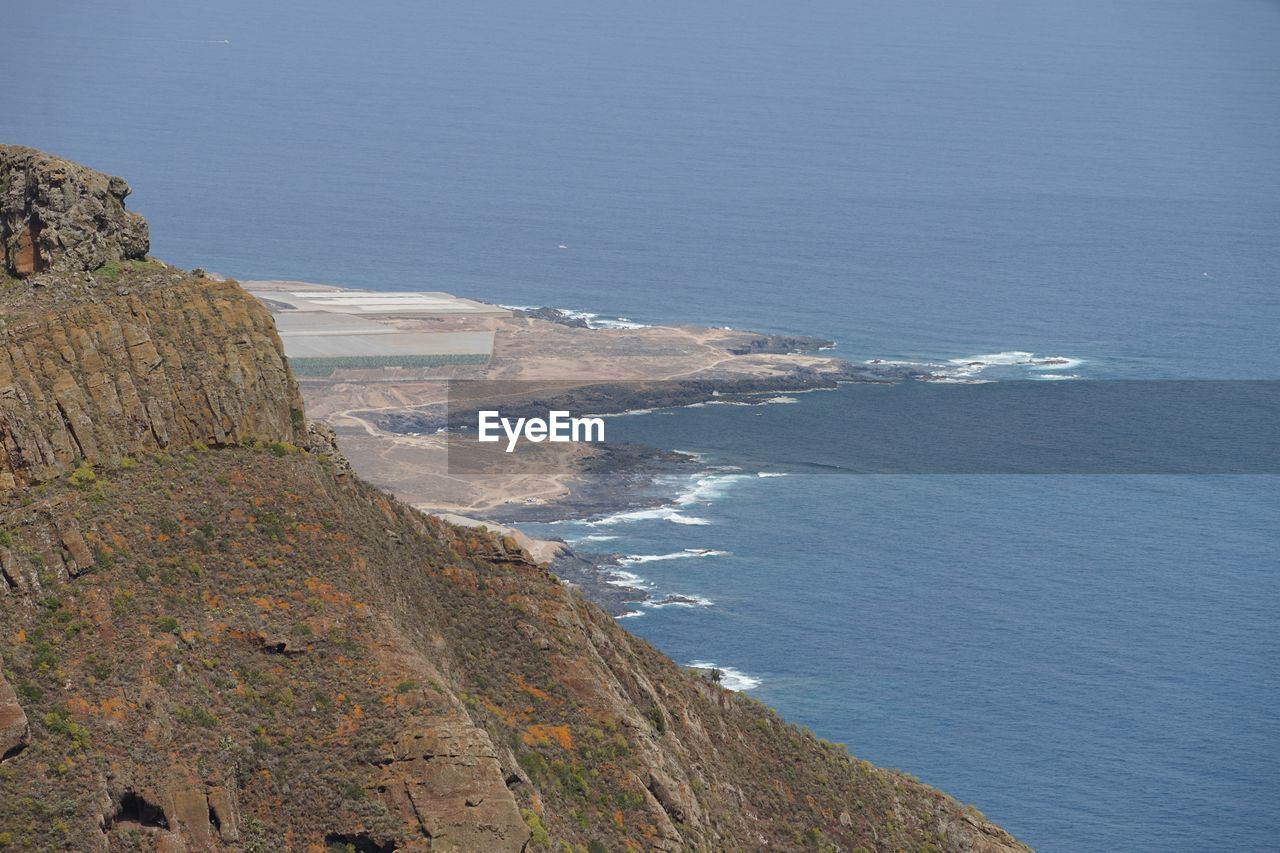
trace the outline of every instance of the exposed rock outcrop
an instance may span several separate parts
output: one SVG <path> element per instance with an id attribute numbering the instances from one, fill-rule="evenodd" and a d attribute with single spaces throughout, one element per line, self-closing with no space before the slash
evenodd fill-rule
<path id="1" fill-rule="evenodd" d="M 739 343 L 731 344 L 728 348 L 729 352 L 738 355 L 777 353 L 811 352 L 834 346 L 834 341 L 808 336 L 797 336 L 752 334 Z"/>
<path id="2" fill-rule="evenodd" d="M 589 329 L 589 324 L 585 318 L 551 307 L 538 307 L 534 308 L 512 308 L 512 317 L 525 317 L 544 320 L 573 328 Z"/>
<path id="3" fill-rule="evenodd" d="M 327 456 L 333 463 L 336 472 L 342 476 L 350 474 L 352 470 L 350 463 L 338 447 L 335 432 L 331 427 L 321 421 L 311 421 L 307 423 L 306 442 L 306 449 L 311 452 Z"/>
<path id="4" fill-rule="evenodd" d="M 45 271 L 77 271 L 97 269 L 107 262 L 144 258 L 149 248 L 149 232 L 144 218 L 125 209 L 124 200 L 130 193 L 130 187 L 122 178 L 110 176 L 36 150 L 20 146 L 0 145 L 0 261 L 9 275 L 24 276 Z"/>
<path id="5" fill-rule="evenodd" d="M 109 283 L 83 284 L 83 299 L 50 312 L 41 305 L 20 306 L 0 320 L 0 491 L 66 474 L 81 460 L 90 464 L 110 463 L 141 453 L 188 447 L 198 442 L 212 446 L 252 440 L 303 442 L 302 405 L 268 311 L 233 283 L 191 279 L 173 282 L 164 277 L 154 285 L 119 289 Z"/>
<path id="6" fill-rule="evenodd" d="M 15 692 L 4 676 L 0 673 L 0 762 L 22 750 L 28 742 L 29 736 L 28 721 Z"/>
<path id="7" fill-rule="evenodd" d="M 460 714 L 433 720 L 421 730 L 401 736 L 379 762 L 384 767 L 377 789 L 393 812 L 419 824 L 425 841 L 422 850 L 443 851 L 521 851 L 531 835 L 507 786 L 490 736 Z"/>

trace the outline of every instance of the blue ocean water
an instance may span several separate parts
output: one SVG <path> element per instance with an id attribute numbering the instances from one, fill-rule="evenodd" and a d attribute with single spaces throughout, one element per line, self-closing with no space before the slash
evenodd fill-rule
<path id="1" fill-rule="evenodd" d="M 647 322 L 701 322 L 834 337 L 846 357 L 991 363 L 989 378 L 1032 376 L 1022 352 L 1073 359 L 1061 372 L 1091 378 L 1277 379 L 1280 320 L 1280 8 L 1263 0 L 761 2 L 340 3 L 328 0 L 97 3 L 72 0 L 7 8 L 0 34 L 0 135 L 128 176 L 160 257 L 245 278 L 284 277 L 364 287 L 440 289 L 518 304 L 552 304 Z M 980 808 L 1042 850 L 1272 849 L 1280 814 L 1275 528 L 1280 491 L 1273 477 L 755 477 L 707 481 L 679 512 L 576 531 L 637 557 L 706 549 L 731 553 L 634 564 L 656 589 L 704 596 L 712 606 L 655 608 L 625 623 L 682 661 L 715 661 L 759 680 L 755 694 L 869 760 L 905 768 Z M 723 431 L 752 412 L 724 407 Z M 636 417 L 625 429 L 667 431 Z"/>

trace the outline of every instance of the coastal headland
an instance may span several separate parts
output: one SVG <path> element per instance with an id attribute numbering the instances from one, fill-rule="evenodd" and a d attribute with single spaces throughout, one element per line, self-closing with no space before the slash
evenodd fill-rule
<path id="1" fill-rule="evenodd" d="M 616 616 L 645 595 L 610 582 L 622 554 L 577 552 L 565 543 L 532 538 L 507 525 L 586 517 L 658 506 L 674 496 L 659 484 L 664 475 L 695 474 L 699 462 L 688 454 L 628 444 L 578 444 L 507 458 L 499 469 L 461 472 L 449 465 L 450 387 L 485 380 L 488 405 L 499 397 L 505 412 L 542 411 L 554 405 L 600 415 L 715 402 L 764 403 L 780 393 L 834 388 L 840 382 L 884 382 L 922 376 L 920 369 L 901 365 L 855 365 L 825 352 L 834 342 L 814 337 L 786 336 L 722 328 L 646 325 L 623 321 L 589 322 L 582 314 L 555 308 L 509 308 L 436 291 L 369 291 L 274 279 L 241 283 L 271 310 L 309 413 L 330 425 L 354 471 L 416 508 L 455 523 L 487 527 L 515 537 L 530 554 Z"/>
<path id="2" fill-rule="evenodd" d="M 0 625 L 0 847 L 17 850 L 274 850 L 491 851 L 859 848 L 1009 851 L 1024 848 L 980 813 L 904 774 L 876 767 L 794 725 L 701 668 L 678 666 L 548 570 L 538 547 L 516 531 L 420 513 L 354 474 L 331 428 L 309 417 L 294 369 L 308 383 L 323 369 L 305 359 L 364 358 L 348 385 L 387 395 L 374 411 L 416 407 L 424 398 L 372 378 L 398 369 L 378 360 L 452 361 L 444 370 L 480 369 L 474 337 L 453 337 L 452 352 L 429 352 L 395 334 L 396 323 L 420 334 L 421 317 L 321 329 L 327 318 L 277 318 L 235 283 L 149 258 L 144 223 L 124 211 L 127 183 L 32 149 L 0 145 Z M 472 304 L 441 320 L 445 331 L 470 333 L 463 323 L 508 321 L 503 311 Z M 368 346 L 355 356 L 329 354 L 335 339 L 354 336 Z M 313 348 L 292 365 L 278 329 Z M 490 362 L 500 366 L 503 334 L 496 326 Z M 340 411 L 370 409 L 368 398 Z"/>
<path id="3" fill-rule="evenodd" d="M 694 404 L 718 398 L 764 401 L 769 394 L 831 388 L 844 381 L 887 382 L 918 375 L 920 370 L 894 365 L 855 365 L 821 351 L 833 342 L 820 339 L 691 326 L 644 326 L 627 322 L 595 327 L 575 314 L 557 309 L 510 309 L 434 291 L 372 292 L 290 281 L 246 281 L 241 284 L 271 309 L 309 412 L 333 427 L 348 458 L 361 475 L 419 509 L 495 521 L 539 520 L 612 511 L 653 502 L 644 487 L 655 471 L 689 466 L 688 457 L 635 447 L 581 445 L 557 456 L 556 471 L 537 464 L 490 474 L 450 473 L 444 424 L 451 380 L 497 380 L 524 395 L 584 406 L 594 415 Z M 514 394 L 503 402 L 511 410 L 521 405 Z M 607 478 L 607 491 L 592 483 Z"/>

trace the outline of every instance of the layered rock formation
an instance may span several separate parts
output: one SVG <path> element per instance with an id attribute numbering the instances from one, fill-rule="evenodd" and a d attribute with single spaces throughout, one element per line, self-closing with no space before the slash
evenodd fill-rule
<path id="1" fill-rule="evenodd" d="M 94 275 L 39 273 L 1 295 L 0 422 L 6 487 L 0 496 L 0 847 L 27 850 L 533 851 L 819 849 L 1012 851 L 1024 848 L 975 811 L 899 773 L 876 768 L 780 719 L 766 707 L 677 666 L 531 560 L 514 541 L 421 515 L 353 477 L 337 456 L 330 431 L 306 426 L 270 320 L 234 283 L 213 283 L 147 264 Z"/>
<path id="2" fill-rule="evenodd" d="M 302 405 L 268 311 L 234 284 L 162 274 L 124 288 L 113 282 L 59 282 L 57 296 L 75 295 L 75 301 L 53 309 L 38 290 L 5 314 L 0 329 L 0 489 L 41 482 L 65 473 L 79 463 L 114 464 L 124 457 L 200 442 L 213 447 L 256 439 L 300 442 L 303 433 Z"/>
<path id="3" fill-rule="evenodd" d="M 24 276 L 45 271 L 75 271 L 96 269 L 111 261 L 145 258 L 149 245 L 148 227 L 143 217 L 124 208 L 124 200 L 130 193 L 130 187 L 122 178 L 110 176 L 30 148 L 0 144 L 0 259 L 9 275 Z"/>

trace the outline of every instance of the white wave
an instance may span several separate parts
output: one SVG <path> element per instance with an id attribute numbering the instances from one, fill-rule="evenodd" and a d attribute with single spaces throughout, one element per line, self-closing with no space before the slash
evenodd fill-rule
<path id="1" fill-rule="evenodd" d="M 644 602 L 644 606 L 653 609 L 660 609 L 671 606 L 691 608 L 696 607 L 709 607 L 714 605 L 713 601 L 702 596 L 678 593 L 671 593 L 661 599 L 650 599 Z"/>
<path id="2" fill-rule="evenodd" d="M 929 362 L 902 360 L 889 360 L 876 358 L 867 360 L 864 363 L 868 365 L 887 366 L 921 367 L 923 368 L 940 366 L 935 363 Z"/>
<path id="3" fill-rule="evenodd" d="M 757 472 L 756 476 L 759 478 L 775 478 L 788 476 L 788 474 L 784 472 L 765 472 Z"/>
<path id="4" fill-rule="evenodd" d="M 784 474 L 758 473 L 741 473 L 736 466 L 723 466 L 712 472 L 694 475 L 688 485 L 675 496 L 671 505 L 648 509 L 629 511 L 606 516 L 585 523 L 592 527 L 605 527 L 617 524 L 641 521 L 665 521 L 677 524 L 702 526 L 712 524 L 709 520 L 700 517 L 685 515 L 683 510 L 694 505 L 706 505 L 723 496 L 725 492 L 733 483 L 762 476 L 785 476 Z"/>
<path id="5" fill-rule="evenodd" d="M 1035 353 L 1023 351 L 1008 351 L 1004 352 L 971 356 L 964 358 L 949 359 L 950 364 L 963 366 L 976 365 L 988 366 L 993 365 L 1017 365 L 1030 363 L 1035 357 Z"/>
<path id="6" fill-rule="evenodd" d="M 619 538 L 615 535 L 595 534 L 590 534 L 571 538 L 566 540 L 573 543 L 584 542 L 596 542 L 613 540 Z"/>
<path id="7" fill-rule="evenodd" d="M 607 572 L 609 579 L 605 582 L 611 585 L 624 588 L 640 590 L 646 590 L 650 589 L 652 585 L 642 577 L 633 573 L 620 569 L 608 569 Z"/>
<path id="8" fill-rule="evenodd" d="M 632 321 L 625 318 L 618 318 L 616 319 L 602 319 L 587 323 L 590 328 L 603 329 L 627 329 L 631 330 L 638 329 L 649 328 L 651 324 L 645 324 Z"/>
<path id="9" fill-rule="evenodd" d="M 660 507 L 654 509 L 642 510 L 620 513 L 604 517 L 587 523 L 591 526 L 608 526 L 619 523 L 628 523 L 637 521 L 660 520 L 683 525 L 708 525 L 712 523 L 705 519 L 682 515 L 676 507 Z"/>
<path id="10" fill-rule="evenodd" d="M 687 667 L 703 670 L 718 670 L 721 674 L 720 684 L 725 688 L 739 692 L 750 690 L 760 686 L 762 680 L 756 677 L 751 676 L 735 668 L 716 664 L 712 662 L 698 660 L 688 663 Z"/>
<path id="11" fill-rule="evenodd" d="M 639 409 L 625 410 L 621 412 L 613 413 L 605 413 L 597 416 L 602 417 L 624 417 L 651 414 L 657 410 L 650 408 L 643 409 Z"/>
<path id="12" fill-rule="evenodd" d="M 989 380 L 969 378 L 958 376 L 941 376 L 925 380 L 933 384 L 948 384 L 965 385 L 988 384 L 994 380 Z"/>
<path id="13" fill-rule="evenodd" d="M 709 549 L 688 548 L 678 552 L 656 555 L 629 555 L 618 561 L 623 565 L 633 565 L 653 562 L 704 557 L 722 556 L 729 555 L 728 551 Z"/>
<path id="14" fill-rule="evenodd" d="M 688 487 L 674 499 L 677 506 L 686 506 L 697 503 L 708 503 L 717 498 L 722 497 L 726 489 L 734 483 L 741 480 L 752 478 L 751 474 L 733 473 L 714 473 L 699 475 L 694 478 L 692 484 Z"/>
<path id="15" fill-rule="evenodd" d="M 1005 352 L 979 355 L 949 360 L 949 364 L 956 366 L 955 374 L 965 376 L 980 373 L 990 367 L 1023 367 L 1037 371 L 1049 371 L 1071 369 L 1079 366 L 1084 363 L 1084 359 L 1066 356 L 1042 356 L 1026 351 L 1007 351 Z"/>
<path id="16" fill-rule="evenodd" d="M 590 329 L 633 329 L 648 328 L 648 324 L 637 323 L 624 317 L 605 318 L 597 313 L 564 308 L 558 308 L 561 312 L 571 319 L 579 319 L 585 322 Z"/>
<path id="17" fill-rule="evenodd" d="M 692 555 L 681 552 L 658 555 L 628 555 L 619 561 L 623 565 L 633 565 L 659 561 L 687 558 Z"/>
<path id="18" fill-rule="evenodd" d="M 1035 360 L 1032 365 L 1032 369 L 1045 371 L 1074 369 L 1084 363 L 1084 359 L 1062 356 L 1053 356 Z"/>
<path id="19" fill-rule="evenodd" d="M 1085 378 L 1076 374 L 1058 374 L 1048 373 L 1031 377 L 1032 379 L 1042 381 L 1069 380 L 1077 380 Z"/>
<path id="20" fill-rule="evenodd" d="M 779 395 L 767 398 L 743 400 L 721 400 L 715 399 L 683 406 L 683 408 L 700 408 L 711 405 L 728 406 L 740 406 L 751 407 L 772 404 L 791 404 L 800 402 L 795 397 Z M 791 393 L 807 393 L 803 391 Z"/>
<path id="21" fill-rule="evenodd" d="M 640 610 L 631 610 L 614 617 L 617 619 L 633 618 L 640 617 L 645 615 L 644 611 Z"/>
<path id="22" fill-rule="evenodd" d="M 568 318 L 581 320 L 585 322 L 588 328 L 595 329 L 633 329 L 648 328 L 649 324 L 637 323 L 625 317 L 607 318 L 597 313 L 563 308 L 552 309 L 560 312 Z M 515 311 L 529 311 L 538 310 L 541 306 L 500 304 L 499 307 Z M 568 248 L 561 244 L 561 249 Z"/>
<path id="23" fill-rule="evenodd" d="M 1040 372 L 1046 372 L 1071 369 L 1084 364 L 1085 359 L 1066 356 L 1042 356 L 1030 351 L 1012 350 L 950 359 L 944 362 L 873 359 L 863 362 L 868 365 L 907 367 L 916 368 L 929 374 L 925 381 L 941 384 L 980 384 L 995 380 L 986 377 L 988 371 L 995 373 L 997 378 L 1040 378 Z"/>

